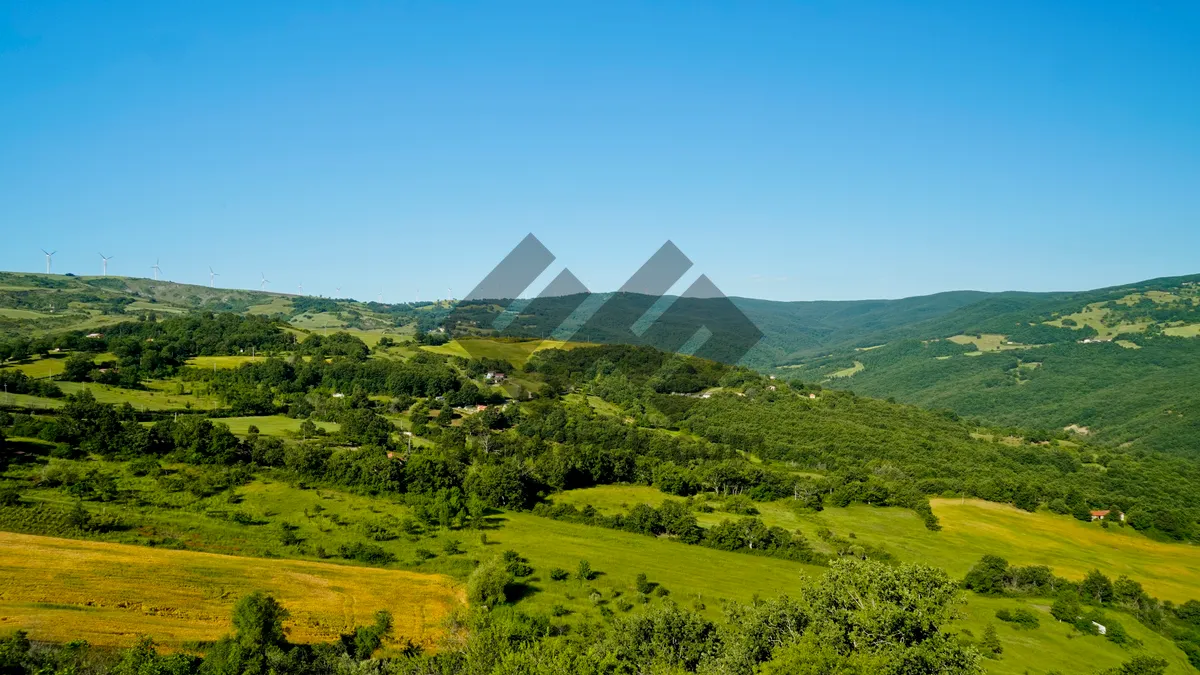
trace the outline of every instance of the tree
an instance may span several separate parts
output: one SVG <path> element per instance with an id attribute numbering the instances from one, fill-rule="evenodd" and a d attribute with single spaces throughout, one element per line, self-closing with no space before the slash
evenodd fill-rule
<path id="1" fill-rule="evenodd" d="M 501 556 L 497 555 L 481 563 L 469 576 L 467 586 L 468 598 L 471 602 L 487 607 L 491 607 L 506 600 L 506 588 L 513 581 L 513 577 L 506 563 Z"/>
<path id="2" fill-rule="evenodd" d="M 64 363 L 64 369 L 60 376 L 61 379 L 72 382 L 85 382 L 90 380 L 92 372 L 97 368 L 90 353 L 76 352 L 67 357 Z"/>
<path id="3" fill-rule="evenodd" d="M 452 408 L 448 402 L 444 402 L 435 419 L 438 425 L 444 427 L 449 427 L 454 417 L 454 414 Z"/>
<path id="4" fill-rule="evenodd" d="M 1098 570 L 1094 569 L 1086 575 L 1085 579 L 1080 583 L 1080 594 L 1085 600 L 1099 604 L 1104 604 L 1110 602 L 1113 597 L 1113 585 L 1109 578 Z"/>
<path id="5" fill-rule="evenodd" d="M 969 570 L 964 579 L 964 587 L 975 592 L 986 595 L 998 595 L 1003 594 L 1008 578 L 1009 562 L 1000 556 L 986 555 Z"/>
<path id="6" fill-rule="evenodd" d="M 1056 619 L 1063 622 L 1074 623 L 1078 617 L 1081 609 L 1078 596 L 1072 591 L 1065 591 L 1057 596 L 1051 607 L 1051 614 Z"/>
<path id="7" fill-rule="evenodd" d="M 1159 658 L 1142 655 L 1135 657 L 1130 661 L 1118 667 L 1104 671 L 1099 675 L 1161 675 L 1166 672 L 1169 663 L 1165 660 Z"/>
<path id="8" fill-rule="evenodd" d="M 584 560 L 580 560 L 577 566 L 576 576 L 580 583 L 591 580 L 594 576 L 594 572 L 591 567 L 589 562 L 585 559 Z"/>
<path id="9" fill-rule="evenodd" d="M 234 608 L 233 621 L 236 642 L 250 653 L 264 655 L 269 647 L 283 647 L 287 645 L 283 622 L 289 615 L 288 611 L 271 596 L 261 591 L 256 591 L 238 601 Z"/>
<path id="10" fill-rule="evenodd" d="M 989 623 L 986 627 L 981 639 L 980 645 L 983 653 L 990 658 L 997 658 L 1003 651 L 1003 647 L 1000 641 L 996 628 L 994 624 Z"/>
<path id="11" fill-rule="evenodd" d="M 653 591 L 654 584 L 649 581 L 647 575 L 644 573 L 639 573 L 636 577 L 635 582 L 635 586 L 638 592 L 644 595 L 647 595 Z"/>

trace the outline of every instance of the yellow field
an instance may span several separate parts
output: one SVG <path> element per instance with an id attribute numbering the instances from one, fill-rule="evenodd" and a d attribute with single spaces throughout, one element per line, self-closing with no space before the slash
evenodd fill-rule
<path id="1" fill-rule="evenodd" d="M 436 353 L 467 358 L 472 356 L 492 358 L 507 361 L 517 367 L 525 363 L 534 352 L 549 349 L 571 349 L 588 345 L 588 343 L 559 341 L 555 340 L 532 340 L 508 341 L 485 339 L 454 340 L 439 346 L 423 346 L 422 349 Z"/>
<path id="2" fill-rule="evenodd" d="M 198 356 L 188 360 L 186 365 L 210 369 L 214 368 L 221 369 L 236 368 L 246 363 L 264 361 L 267 357 L 246 355 L 235 355 L 231 356 Z"/>
<path id="3" fill-rule="evenodd" d="M 386 608 L 395 618 L 395 636 L 431 648 L 440 634 L 440 621 L 457 605 L 465 601 L 463 593 L 447 576 L 292 560 L 269 560 L 7 533 L 0 533 L 0 629 L 25 628 L 34 639 L 63 642 L 81 637 L 96 645 L 128 646 L 142 633 L 171 648 L 188 642 L 217 639 L 231 630 L 231 609 L 238 598 L 258 589 L 274 595 L 292 614 L 287 626 L 289 639 L 296 642 L 330 641 L 353 626 L 371 623 L 374 612 Z"/>

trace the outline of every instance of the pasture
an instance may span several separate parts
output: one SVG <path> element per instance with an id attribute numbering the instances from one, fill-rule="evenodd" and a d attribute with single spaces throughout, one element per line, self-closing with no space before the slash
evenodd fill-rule
<path id="1" fill-rule="evenodd" d="M 261 435 L 289 436 L 298 434 L 302 420 L 279 415 L 266 416 L 231 417 L 214 419 L 214 423 L 227 425 L 232 433 L 243 436 L 249 434 L 249 426 L 255 426 Z M 340 430 L 340 424 L 332 422 L 314 421 L 315 426 L 329 432 L 335 432 Z"/>
<path id="2" fill-rule="evenodd" d="M 219 401 L 213 398 L 203 397 L 191 393 L 179 394 L 175 393 L 176 382 L 158 380 L 146 383 L 147 389 L 128 389 L 92 383 L 58 382 L 59 388 L 67 395 L 85 390 L 89 391 L 98 402 L 119 405 L 128 403 L 136 409 L 145 410 L 160 410 L 185 409 L 208 410 L 221 407 Z"/>
<path id="3" fill-rule="evenodd" d="M 853 365 L 851 367 L 836 371 L 830 374 L 828 378 L 848 378 L 865 369 L 865 367 L 863 363 L 859 361 L 853 361 Z"/>
<path id="4" fill-rule="evenodd" d="M 853 532 L 857 540 L 881 547 L 904 561 L 933 562 L 959 578 L 985 554 L 1001 555 L 1015 565 L 1049 565 L 1061 576 L 1078 580 L 1095 568 L 1112 578 L 1124 575 L 1141 582 L 1150 595 L 1177 602 L 1200 598 L 1200 546 L 1154 541 L 1127 527 L 1104 527 L 1043 511 L 1031 514 L 1009 506 L 980 500 L 934 499 L 930 503 L 943 528 L 939 533 L 927 530 L 914 512 L 904 509 L 855 505 L 845 508 L 826 508 L 823 512 L 796 514 L 787 500 L 755 504 L 764 523 L 802 531 L 819 550 L 822 544 L 816 534 L 820 527 L 827 527 L 843 538 Z M 637 503 L 658 504 L 670 496 L 646 486 L 604 486 L 555 494 L 555 503 L 591 504 L 606 514 L 622 511 Z M 701 525 L 708 526 L 735 516 L 720 511 L 696 514 Z"/>
<path id="5" fill-rule="evenodd" d="M 454 340 L 440 346 L 423 346 L 422 349 L 436 353 L 465 358 L 489 358 L 506 361 L 518 368 L 525 363 L 534 352 L 549 349 L 562 349 L 567 350 L 589 345 L 588 343 L 568 342 L 553 340 L 499 340 L 470 338 L 472 339 Z"/>
<path id="6" fill-rule="evenodd" d="M 229 369 L 236 368 L 247 363 L 260 362 L 266 360 L 266 357 L 254 355 L 233 355 L 231 356 L 198 356 L 190 359 L 185 363 L 189 366 L 208 369 Z"/>
<path id="7" fill-rule="evenodd" d="M 289 610 L 288 638 L 297 642 L 329 642 L 354 626 L 371 623 L 374 612 L 384 608 L 394 615 L 396 637 L 430 648 L 436 645 L 441 620 L 465 599 L 455 583 L 445 576 L 294 560 L 268 560 L 0 532 L 0 626 L 26 628 L 34 639 L 63 642 L 81 638 L 102 646 L 130 646 L 142 633 L 169 647 L 217 639 L 231 630 L 231 610 L 237 599 L 258 589 L 271 593 Z"/>
<path id="8" fill-rule="evenodd" d="M 1003 650 L 1000 660 L 984 659 L 983 666 L 990 675 L 1044 675 L 1051 672 L 1072 673 L 1093 673 L 1103 669 L 1116 667 L 1138 654 L 1155 656 L 1168 660 L 1167 674 L 1182 675 L 1195 672 L 1188 663 L 1186 655 L 1169 640 L 1143 626 L 1133 617 L 1123 613 L 1109 612 L 1105 616 L 1119 621 L 1132 637 L 1142 642 L 1142 647 L 1128 648 L 1119 646 L 1100 636 L 1085 636 L 1058 622 L 1049 613 L 1049 608 L 1040 602 L 1021 599 L 989 598 L 969 593 L 966 604 L 961 611 L 961 619 L 952 626 L 960 632 L 965 630 L 978 641 L 989 623 L 995 625 Z M 1033 611 L 1041 620 L 1037 629 L 1019 629 L 995 618 L 995 612 L 1002 608 L 1013 610 L 1021 607 Z"/>
<path id="9" fill-rule="evenodd" d="M 1200 324 L 1188 324 L 1184 325 L 1174 326 L 1163 329 L 1163 333 L 1170 336 L 1191 338 L 1200 337 Z"/>

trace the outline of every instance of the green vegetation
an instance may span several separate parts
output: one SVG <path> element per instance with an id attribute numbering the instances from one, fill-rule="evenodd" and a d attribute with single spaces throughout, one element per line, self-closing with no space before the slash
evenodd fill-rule
<path id="1" fill-rule="evenodd" d="M 176 672 L 256 668 L 290 659 L 278 672 L 318 672 L 383 655 L 361 668 L 390 672 L 742 672 L 1041 672 L 1061 661 L 1036 661 L 1037 650 L 1063 650 L 1074 673 L 1161 663 L 1171 673 L 1200 660 L 1192 624 L 1198 585 L 1191 542 L 1199 540 L 1200 463 L 1142 445 L 1116 447 L 1100 432 L 1008 428 L 804 383 L 806 363 L 775 380 L 745 368 L 638 347 L 470 337 L 451 342 L 428 322 L 445 308 L 363 304 L 356 320 L 347 301 L 293 297 L 279 313 L 110 312 L 99 336 L 74 328 L 4 339 L 7 365 L 35 364 L 56 349 L 63 368 L 52 379 L 31 377 L 18 366 L 0 372 L 15 390 L 0 414 L 0 530 L 60 538 L 38 550 L 137 545 L 161 554 L 212 553 L 378 572 L 443 575 L 468 605 L 452 612 L 440 641 L 412 642 L 396 609 L 388 620 L 359 613 L 338 628 L 338 646 L 307 645 L 272 628 L 303 608 L 267 584 L 238 587 L 249 604 L 232 637 L 213 643 L 215 623 L 172 644 L 197 654 Z M 1154 331 L 1138 312 L 1175 312 L 1186 293 L 1148 290 L 1110 300 L 1105 316 L 1147 325 L 1135 350 L 1073 339 L 1092 330 L 1081 317 L 1005 331 L 983 321 L 942 335 L 979 338 L 872 340 L 828 361 L 826 375 L 853 368 L 852 382 L 870 382 L 914 354 L 943 367 L 1009 357 L 1016 388 L 1033 389 L 1054 365 L 1054 350 L 1112 348 L 1125 355 L 1155 354 L 1184 340 Z M 69 641 L 71 610 L 14 599 L 35 639 L 48 619 L 60 630 L 41 639 Z M 937 322 L 976 306 L 963 297 L 926 309 Z M 1052 566 L 1051 584 L 1028 591 L 1023 569 Z M 30 652 L 15 637 L 5 669 L 36 664 Z M 1014 561 L 995 576 L 978 572 L 991 555 Z M 122 635 L 170 621 L 142 614 Z M 121 587 L 144 606 L 163 607 L 136 588 Z M 107 621 L 132 620 L 125 608 L 107 608 Z M 880 313 L 899 331 L 903 317 L 880 306 Z M 43 597 L 75 598 L 51 583 Z M 1093 621 L 1112 630 L 1094 636 Z"/>

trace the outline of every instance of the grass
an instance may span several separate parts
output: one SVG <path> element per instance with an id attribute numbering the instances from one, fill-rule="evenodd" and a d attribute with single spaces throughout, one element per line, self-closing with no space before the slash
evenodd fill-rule
<path id="1" fill-rule="evenodd" d="M 0 308 L 0 317 L 16 319 L 40 319 L 53 317 L 53 315 L 43 313 L 30 310 L 17 309 L 13 308 Z"/>
<path id="2" fill-rule="evenodd" d="M 136 409 L 157 410 L 186 409 L 190 403 L 191 409 L 208 410 L 220 407 L 219 402 L 215 399 L 197 396 L 190 393 L 174 394 L 176 383 L 162 380 L 148 382 L 146 390 L 135 390 L 90 383 L 58 382 L 58 386 L 66 394 L 76 393 L 85 389 L 92 393 L 98 402 L 119 405 L 128 403 Z"/>
<path id="3" fill-rule="evenodd" d="M 999 334 L 985 334 L 977 336 L 967 335 L 958 335 L 947 338 L 950 341 L 961 345 L 974 344 L 978 353 L 982 353 L 995 352 L 1007 350 L 1022 349 L 1028 348 L 1030 345 L 1014 344 L 1008 344 L 1005 335 Z"/>
<path id="4" fill-rule="evenodd" d="M 554 340 L 510 340 L 474 339 L 452 340 L 444 345 L 434 346 L 425 346 L 421 348 L 435 353 L 466 358 L 490 358 L 507 361 L 516 368 L 524 364 L 534 352 L 546 349 L 571 349 L 587 345 L 587 343 L 558 341 Z"/>
<path id="5" fill-rule="evenodd" d="M 5 579 L 0 607 L 5 625 L 25 627 L 34 639 L 61 642 L 82 638 L 101 646 L 128 646 L 142 633 L 169 647 L 216 639 L 230 631 L 232 607 L 238 598 L 258 589 L 273 594 L 292 613 L 287 625 L 290 640 L 298 642 L 327 642 L 356 625 L 370 624 L 374 612 L 387 608 L 395 620 L 396 636 L 432 648 L 440 632 L 439 623 L 464 597 L 451 579 L 438 575 L 292 560 L 266 560 L 0 532 L 0 576 Z"/>
<path id="6" fill-rule="evenodd" d="M 601 606 L 620 612 L 624 600 L 640 606 L 633 582 L 639 572 L 670 591 L 669 598 L 718 620 L 723 600 L 747 601 L 796 592 L 805 576 L 818 577 L 824 569 L 783 560 L 717 550 L 623 532 L 545 519 L 526 513 L 496 513 L 485 530 L 428 531 L 377 543 L 399 558 L 383 570 L 315 561 L 315 550 L 363 540 L 361 523 L 410 516 L 409 508 L 388 499 L 259 479 L 238 489 L 232 502 L 223 495 L 200 499 L 177 493 L 159 494 L 150 501 L 171 502 L 170 507 L 105 505 L 137 521 L 137 528 L 104 535 L 115 543 L 84 542 L 0 534 L 0 579 L 9 579 L 0 598 L 0 614 L 44 639 L 66 639 L 54 632 L 60 624 L 69 626 L 70 637 L 84 637 L 96 644 L 127 644 L 136 633 L 150 634 L 169 646 L 217 636 L 228 630 L 229 607 L 237 596 L 257 587 L 274 592 L 293 613 L 293 640 L 323 640 L 354 623 L 364 623 L 375 608 L 388 607 L 396 616 L 401 635 L 416 630 L 427 643 L 436 633 L 437 619 L 460 600 L 459 584 L 478 560 L 511 548 L 528 559 L 535 572 L 517 588 L 518 607 L 539 613 L 560 604 L 571 613 L 557 620 L 569 624 L 599 618 Z M 764 520 L 812 532 L 825 524 L 844 536 L 853 530 L 860 540 L 883 545 L 902 559 L 936 564 L 959 576 L 985 549 L 1024 563 L 1014 549 L 1043 550 L 1051 536 L 1026 523 L 1013 527 L 1003 510 L 937 500 L 934 505 L 947 529 L 929 533 L 909 510 L 853 507 L 797 518 L 785 502 L 761 504 Z M 1121 650 L 1101 638 L 1074 635 L 1043 613 L 1041 629 L 1020 632 L 994 619 L 995 608 L 1018 606 L 1026 601 L 971 596 L 952 630 L 968 629 L 978 638 L 988 622 L 996 622 L 1005 651 L 1002 660 L 984 663 L 990 673 L 1090 672 L 1119 664 L 1137 652 Z M 645 486 L 608 486 L 559 494 L 558 501 L 588 502 L 605 511 L 661 501 L 667 495 Z M 1183 653 L 1130 618 L 1112 613 L 1149 652 L 1171 660 L 1170 674 L 1187 672 Z M 119 545 L 114 542 L 145 543 L 168 538 L 194 550 L 255 556 L 237 557 Z M 584 559 L 599 574 L 591 581 L 549 579 L 553 567 L 573 572 Z M 1084 535 L 1084 547 L 1110 559 L 1109 568 L 1138 554 L 1139 549 L 1096 548 Z M 1054 521 L 1057 539 L 1078 535 L 1069 519 L 1032 513 L 1033 522 Z M 278 541 L 279 522 L 291 523 L 302 544 L 286 547 Z M 72 503 L 57 490 L 29 489 L 26 498 Z M 234 509 L 250 515 L 257 524 L 239 525 L 221 514 Z M 149 488 L 153 479 L 121 477 L 122 488 Z M 1138 536 L 1091 529 L 1091 534 L 1153 544 Z M 460 542 L 463 554 L 446 555 L 441 548 L 449 538 Z M 976 533 L 965 539 L 956 511 L 969 518 Z M 414 553 L 421 547 L 435 553 L 432 559 L 418 562 Z M 708 524 L 727 517 L 726 513 L 698 514 Z M 1189 547 L 1159 544 L 1177 555 Z M 106 471 L 121 465 L 92 462 Z M 998 550 L 997 541 L 1009 542 L 1010 550 Z M 997 536 L 995 527 L 1014 528 Z"/>
<path id="7" fill-rule="evenodd" d="M 272 435 L 279 436 L 298 434 L 302 420 L 291 418 L 281 415 L 268 416 L 233 417 L 214 419 L 215 423 L 226 424 L 234 434 L 247 435 L 250 425 L 257 426 L 261 435 Z M 340 430 L 340 424 L 331 422 L 313 421 L 316 426 L 329 432 L 334 432 Z"/>
<path id="8" fill-rule="evenodd" d="M 286 314 L 291 312 L 292 308 L 291 302 L 289 298 L 282 296 L 274 296 L 269 303 L 250 306 L 247 311 L 248 314 L 274 315 L 272 314 L 282 313 Z"/>
<path id="9" fill-rule="evenodd" d="M 265 361 L 266 357 L 254 355 L 234 355 L 230 356 L 198 356 L 188 360 L 186 365 L 202 368 L 211 369 L 215 368 L 220 369 L 229 369 L 236 368 L 247 363 Z"/>
<path id="10" fill-rule="evenodd" d="M 961 619 L 951 628 L 968 630 L 975 640 L 979 639 L 989 623 L 995 625 L 1004 651 L 999 660 L 985 659 L 982 663 L 989 674 L 996 675 L 1040 675 L 1055 671 L 1066 673 L 1092 672 L 1117 666 L 1139 654 L 1154 655 L 1168 660 L 1167 673 L 1178 675 L 1195 672 L 1188 663 L 1186 655 L 1166 638 L 1144 627 L 1132 617 L 1123 613 L 1108 612 L 1105 616 L 1117 619 L 1132 637 L 1144 643 L 1140 648 L 1126 649 L 1098 636 L 1084 636 L 1052 618 L 1044 604 L 1036 601 L 990 598 L 969 594 Z M 1042 621 L 1037 629 L 1029 630 L 1018 629 L 995 618 L 995 612 L 1003 607 L 1012 610 L 1021 607 L 1032 610 Z"/>
<path id="11" fill-rule="evenodd" d="M 1195 337 L 1200 337 L 1200 324 L 1186 324 L 1188 325 L 1175 326 L 1163 329 L 1163 333 L 1170 336 L 1194 338 Z"/>
<path id="12" fill-rule="evenodd" d="M 842 536 L 852 533 L 863 542 L 880 546 L 904 561 L 931 562 L 959 578 L 985 554 L 996 554 L 1018 565 L 1046 564 L 1061 576 L 1078 580 L 1095 568 L 1115 579 L 1122 574 L 1140 582 L 1151 595 L 1176 602 L 1200 598 L 1200 546 L 1154 541 L 1128 528 L 1114 527 L 1107 528 L 1047 512 L 1029 513 L 1010 506 L 977 500 L 935 499 L 930 502 L 944 529 L 939 532 L 928 531 L 912 510 L 855 505 L 845 508 L 828 508 L 819 513 L 797 515 L 790 507 L 790 500 L 756 504 L 764 523 L 801 531 L 820 549 L 816 531 L 825 526 Z M 669 496 L 646 486 L 604 486 L 555 494 L 555 502 L 581 504 L 588 503 L 609 514 L 641 502 L 656 505 Z M 720 512 L 696 515 L 702 525 L 710 525 L 733 516 Z"/>
<path id="13" fill-rule="evenodd" d="M 865 369 L 865 367 L 863 363 L 859 361 L 853 361 L 853 365 L 851 367 L 836 371 L 830 374 L 828 378 L 848 378 Z"/>

